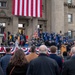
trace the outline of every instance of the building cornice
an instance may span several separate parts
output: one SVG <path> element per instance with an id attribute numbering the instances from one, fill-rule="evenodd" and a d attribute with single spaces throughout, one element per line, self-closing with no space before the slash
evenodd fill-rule
<path id="1" fill-rule="evenodd" d="M 32 19 L 36 17 L 27 17 L 19 16 L 19 19 L 31 20 L 29 19 L 33 20 Z M 38 18 L 37 17 L 38 21 L 45 21 L 46 23 L 47 19 L 43 18 Z"/>
<path id="2" fill-rule="evenodd" d="M 47 19 L 39 18 L 38 18 L 39 21 L 45 21 L 46 23 Z"/>
<path id="3" fill-rule="evenodd" d="M 65 1 L 64 6 L 68 6 L 68 8 L 75 8 L 75 5 L 74 5 L 70 3 L 66 3 Z"/>
<path id="4" fill-rule="evenodd" d="M 11 17 L 5 16 L 2 17 L 1 15 L 0 18 L 5 19 L 11 19 Z"/>

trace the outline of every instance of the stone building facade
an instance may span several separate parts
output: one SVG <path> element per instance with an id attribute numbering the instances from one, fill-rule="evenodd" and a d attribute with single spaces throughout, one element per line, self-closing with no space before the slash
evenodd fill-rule
<path id="1" fill-rule="evenodd" d="M 18 31 L 24 30 L 23 31 L 24 33 L 30 37 L 28 38 L 30 38 L 37 27 L 38 24 L 41 30 L 42 29 L 44 31 L 46 31 L 50 33 L 51 32 L 60 33 L 60 30 L 64 36 L 65 32 L 67 34 L 69 31 L 71 35 L 72 34 L 73 37 L 75 37 L 75 20 L 74 22 L 75 16 L 75 0 L 43 0 L 42 8 L 44 9 L 42 9 L 43 13 L 43 17 L 41 18 L 25 17 L 20 16 L 16 16 L 12 15 L 12 0 L 0 0 L 0 30 L 2 26 L 3 29 L 1 29 L 7 33 L 8 31 L 12 32 L 10 33 L 15 35 Z M 18 24 L 22 24 L 23 25 L 22 27 L 18 27 Z M 3 25 L 4 23 L 4 27 Z M 0 36 L 2 36 L 1 34 Z"/>

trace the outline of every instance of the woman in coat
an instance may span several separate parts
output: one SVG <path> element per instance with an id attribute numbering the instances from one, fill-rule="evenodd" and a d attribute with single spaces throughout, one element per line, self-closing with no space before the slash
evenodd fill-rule
<path id="1" fill-rule="evenodd" d="M 20 49 L 18 50 L 16 50 L 8 66 L 6 71 L 7 75 L 26 75 L 26 73 L 28 65 L 27 60 L 26 60 L 24 52 Z"/>

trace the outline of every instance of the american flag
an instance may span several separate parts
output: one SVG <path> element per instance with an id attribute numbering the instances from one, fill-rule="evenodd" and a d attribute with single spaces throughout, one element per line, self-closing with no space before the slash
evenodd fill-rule
<path id="1" fill-rule="evenodd" d="M 18 16 L 23 16 L 36 17 L 42 17 L 42 0 L 12 0 L 13 5 L 12 8 L 12 14 Z"/>

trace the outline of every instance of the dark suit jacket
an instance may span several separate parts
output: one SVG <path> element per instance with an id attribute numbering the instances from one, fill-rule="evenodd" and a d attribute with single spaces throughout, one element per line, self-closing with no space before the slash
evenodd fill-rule
<path id="1" fill-rule="evenodd" d="M 59 75 L 59 68 L 55 60 L 54 60 L 50 58 L 45 54 L 40 54 L 37 58 L 31 61 L 28 68 L 27 75 Z"/>
<path id="2" fill-rule="evenodd" d="M 0 65 L 0 75 L 4 75 L 3 71 Z"/>
<path id="3" fill-rule="evenodd" d="M 70 59 L 64 62 L 62 71 L 62 75 L 75 75 L 75 56 L 72 56 Z"/>
<path id="4" fill-rule="evenodd" d="M 62 58 L 59 56 L 55 54 L 50 54 L 49 57 L 55 60 L 58 64 L 60 69 L 62 69 Z"/>

